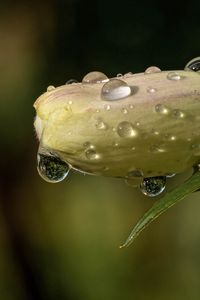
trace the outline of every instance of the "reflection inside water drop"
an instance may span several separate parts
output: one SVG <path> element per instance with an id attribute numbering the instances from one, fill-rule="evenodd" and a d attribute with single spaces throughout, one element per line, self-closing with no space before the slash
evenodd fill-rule
<path id="1" fill-rule="evenodd" d="M 144 178 L 140 186 L 140 189 L 144 195 L 146 195 L 150 197 L 158 196 L 159 195 L 164 191 L 166 182 L 166 177 L 164 176 L 156 176 L 158 177 L 154 177 Z"/>
<path id="2" fill-rule="evenodd" d="M 48 155 L 40 153 L 38 153 L 37 158 L 38 165 L 37 168 L 39 175 L 46 181 L 52 183 L 56 183 L 61 181 L 65 179 L 69 172 L 69 165 L 63 161 L 57 156 L 49 154 Z"/>

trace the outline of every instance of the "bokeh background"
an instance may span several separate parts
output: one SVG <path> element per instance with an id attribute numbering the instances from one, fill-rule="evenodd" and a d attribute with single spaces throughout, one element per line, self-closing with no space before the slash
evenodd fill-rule
<path id="1" fill-rule="evenodd" d="M 64 299 L 77 300 L 93 300 L 116 299 L 139 300 L 200 299 L 200 201 L 200 193 L 195 193 L 169 211 L 147 229 L 136 241 L 132 247 L 122 250 L 118 247 L 125 239 L 136 220 L 153 204 L 154 200 L 144 196 L 138 191 L 124 184 L 122 180 L 117 179 L 86 176 L 76 173 L 71 174 L 64 182 L 52 185 L 41 180 L 36 169 L 36 156 L 38 145 L 33 128 L 34 110 L 32 106 L 36 98 L 51 84 L 59 87 L 72 77 L 80 81 L 87 72 L 94 70 L 104 71 L 109 77 L 118 73 L 133 72 L 141 72 L 151 65 L 155 65 L 163 69 L 182 69 L 189 60 L 200 55 L 200 36 L 199 1 L 138 1 L 83 1 L 79 0 L 21 1 L 0 1 L 0 139 L 1 143 L 0 208 L 0 300 L 60 300 Z M 183 178 L 171 179 L 171 186 L 176 185 Z"/>

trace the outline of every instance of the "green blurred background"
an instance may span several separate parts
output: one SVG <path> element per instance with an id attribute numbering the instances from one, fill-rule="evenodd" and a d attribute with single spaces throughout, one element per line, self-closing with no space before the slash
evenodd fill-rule
<path id="1" fill-rule="evenodd" d="M 155 65 L 163 69 L 182 69 L 189 60 L 200 55 L 200 23 L 199 16 L 200 2 L 194 0 L 177 2 L 161 1 L 91 1 L 71 0 L 53 1 L 1 1 L 0 6 L 0 128 L 1 145 L 0 214 L 0 300 L 58 300 L 67 299 L 74 300 L 135 299 L 139 300 L 200 299 L 200 205 L 199 201 L 200 193 L 195 193 L 161 217 L 140 236 L 132 247 L 122 250 L 118 246 L 124 241 L 132 226 L 145 210 L 153 204 L 154 200 L 141 195 L 139 191 L 125 185 L 122 180 L 109 178 L 86 176 L 76 173 L 71 174 L 64 182 L 54 185 L 44 182 L 37 173 L 36 166 L 37 141 L 33 129 L 34 110 L 32 106 L 36 98 L 51 84 L 59 87 L 72 77 L 80 81 L 87 72 L 94 70 L 104 71 L 109 77 L 119 73 L 144 71 L 148 66 Z M 181 179 L 172 178 L 171 185 L 176 185 Z"/>

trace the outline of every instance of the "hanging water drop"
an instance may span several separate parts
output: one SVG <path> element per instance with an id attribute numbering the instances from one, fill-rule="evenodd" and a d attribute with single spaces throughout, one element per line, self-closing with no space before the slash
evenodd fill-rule
<path id="1" fill-rule="evenodd" d="M 103 85 L 101 92 L 101 96 L 103 100 L 107 100 L 112 101 L 121 99 L 127 97 L 131 94 L 131 89 L 127 84 L 127 83 L 119 79 L 112 79 Z"/>
<path id="2" fill-rule="evenodd" d="M 144 73 L 147 74 L 157 73 L 161 72 L 161 69 L 155 66 L 151 66 L 147 68 Z"/>
<path id="3" fill-rule="evenodd" d="M 200 72 L 200 57 L 197 57 L 188 62 L 184 69 L 185 71 L 189 71 Z"/>
<path id="4" fill-rule="evenodd" d="M 135 128 L 134 127 L 132 123 L 126 121 L 122 121 L 124 122 L 119 123 L 117 127 L 117 132 L 120 137 L 127 138 L 134 138 L 138 136 L 138 130 Z"/>
<path id="5" fill-rule="evenodd" d="M 94 72 L 91 72 L 85 75 L 83 79 L 82 80 L 83 83 L 98 83 L 105 82 L 109 80 L 107 76 L 104 73 L 96 71 L 92 71 Z"/>
<path id="6" fill-rule="evenodd" d="M 164 191 L 166 182 L 166 177 L 164 176 L 156 176 L 158 177 L 154 177 L 144 178 L 140 186 L 140 188 L 143 194 L 148 196 L 151 197 L 157 196 L 161 194 Z"/>
<path id="7" fill-rule="evenodd" d="M 172 72 L 174 71 L 170 72 L 167 74 L 167 79 L 174 81 L 178 81 L 184 78 L 183 76 L 176 72 Z"/>
<path id="8" fill-rule="evenodd" d="M 63 161 L 57 156 L 49 154 L 49 155 L 38 153 L 37 157 L 38 163 L 37 169 L 38 169 L 39 174 L 44 180 L 48 182 L 55 183 L 59 182 L 65 179 L 69 172 L 69 168 L 68 164 Z"/>

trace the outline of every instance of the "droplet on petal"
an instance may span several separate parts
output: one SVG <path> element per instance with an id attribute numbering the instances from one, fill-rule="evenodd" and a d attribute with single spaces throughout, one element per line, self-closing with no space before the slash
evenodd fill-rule
<path id="1" fill-rule="evenodd" d="M 49 92 L 55 89 L 55 86 L 51 85 L 50 84 L 47 88 L 47 92 Z"/>
<path id="2" fill-rule="evenodd" d="M 132 72 L 129 72 L 124 74 L 124 78 L 128 78 L 134 75 L 133 74 Z"/>
<path id="3" fill-rule="evenodd" d="M 172 111 L 172 115 L 177 118 L 184 118 L 185 117 L 185 113 L 179 109 L 175 109 Z"/>
<path id="4" fill-rule="evenodd" d="M 126 82 L 123 81 L 119 79 L 112 79 L 107 82 L 107 84 L 106 82 L 102 88 L 101 95 L 102 99 L 105 100 L 112 101 L 121 99 L 127 97 L 131 94 L 131 89 Z"/>
<path id="5" fill-rule="evenodd" d="M 120 137 L 129 138 L 134 138 L 138 136 L 138 130 L 135 128 L 134 127 L 132 123 L 125 121 L 121 122 L 120 122 L 117 127 L 117 132 Z"/>
<path id="6" fill-rule="evenodd" d="M 72 84 L 77 83 L 79 82 L 75 79 L 70 79 L 65 83 L 68 84 Z"/>
<path id="7" fill-rule="evenodd" d="M 157 89 L 153 87 L 148 87 L 147 90 L 148 93 L 153 94 L 153 93 L 157 92 Z"/>
<path id="8" fill-rule="evenodd" d="M 183 76 L 176 72 L 172 71 L 173 72 L 169 72 L 167 75 L 167 79 L 174 81 L 178 81 L 184 78 Z"/>
<path id="9" fill-rule="evenodd" d="M 127 177 L 130 178 L 142 178 L 143 176 L 143 172 L 142 171 L 137 169 L 132 169 L 134 170 L 130 170 L 127 174 Z"/>
<path id="10" fill-rule="evenodd" d="M 104 73 L 96 71 L 92 71 L 94 72 L 91 72 L 85 75 L 83 79 L 82 80 L 83 83 L 100 83 L 106 81 L 108 81 L 109 80 L 107 76 Z"/>
<path id="11" fill-rule="evenodd" d="M 151 66 L 147 68 L 144 73 L 147 74 L 157 73 L 161 72 L 161 69 L 155 66 Z"/>

